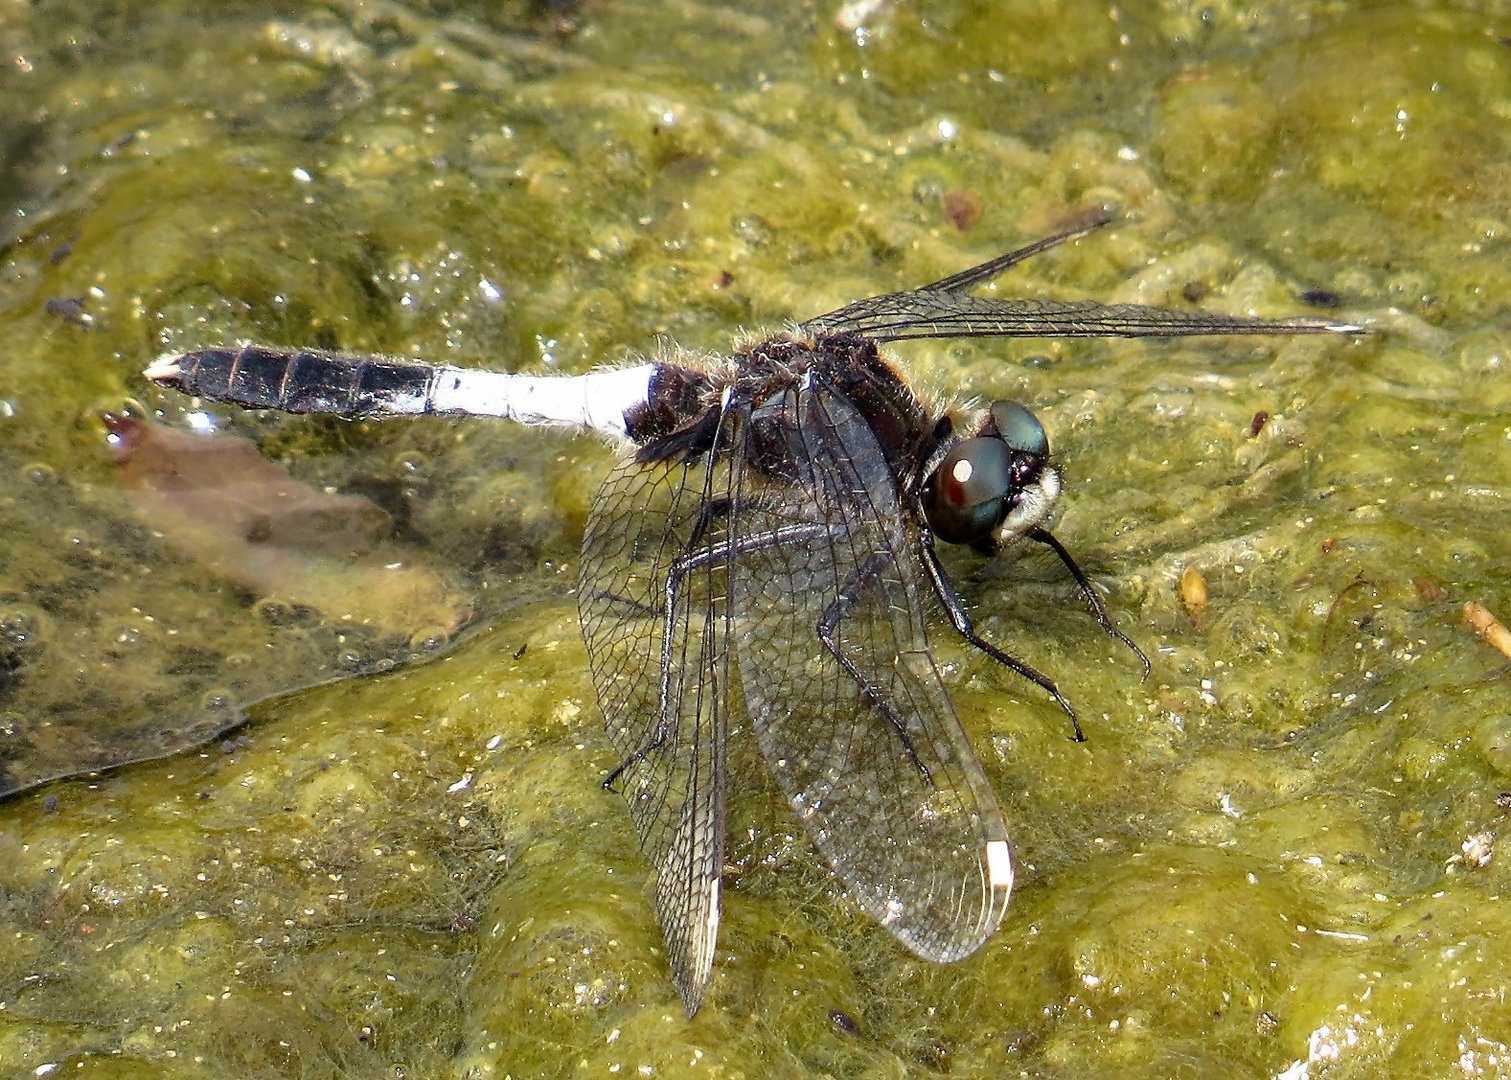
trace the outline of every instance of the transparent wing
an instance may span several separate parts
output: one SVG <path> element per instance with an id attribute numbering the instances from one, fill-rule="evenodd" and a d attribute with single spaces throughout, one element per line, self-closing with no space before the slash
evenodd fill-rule
<path id="1" fill-rule="evenodd" d="M 664 931 L 673 977 L 689 1017 L 698 1010 L 710 977 L 720 911 L 719 886 L 723 860 L 726 714 L 731 661 L 722 563 L 717 560 L 686 566 L 686 552 L 696 546 L 717 548 L 725 531 L 717 518 L 711 535 L 699 525 L 702 507 L 718 501 L 729 472 L 724 464 L 711 467 L 705 454 L 693 462 L 646 465 L 626 460 L 610 474 L 592 511 L 584 542 L 579 605 L 596 690 L 612 743 L 623 758 L 616 784 L 628 802 L 644 851 L 656 870 L 656 909 Z M 668 589 L 670 575 L 679 579 L 671 594 Z"/>
<path id="2" fill-rule="evenodd" d="M 1357 332 L 1357 326 L 1304 319 L 1274 320 L 1173 310 L 1139 305 L 1105 305 L 1096 302 L 989 298 L 928 289 L 889 294 L 861 301 L 803 324 L 808 333 L 856 331 L 878 341 L 981 336 L 1022 337 L 1119 337 L 1277 334 Z"/>
<path id="3" fill-rule="evenodd" d="M 1360 332 L 1360 326 L 1309 319 L 1270 320 L 1136 305 L 1107 305 L 1094 302 L 1022 299 L 972 296 L 968 292 L 1035 254 L 1088 234 L 1111 220 L 1098 213 L 1081 226 L 1044 239 L 917 289 L 864 299 L 802 323 L 800 328 L 809 333 L 859 332 L 877 341 L 982 336 L 1023 337 L 1119 337 Z"/>
<path id="4" fill-rule="evenodd" d="M 971 954 L 995 931 L 1005 911 L 1013 879 L 1007 837 L 1000 810 L 929 655 L 915 538 L 899 509 L 894 483 L 871 431 L 851 405 L 835 393 L 803 390 L 789 392 L 778 417 L 759 409 L 750 440 L 769 447 L 776 437 L 797 445 L 796 460 L 811 462 L 811 472 L 777 499 L 742 496 L 738 532 L 743 539 L 809 526 L 812 542 L 741 547 L 732 568 L 740 672 L 745 698 L 764 756 L 816 845 L 860 905 L 918 955 L 943 962 Z"/>

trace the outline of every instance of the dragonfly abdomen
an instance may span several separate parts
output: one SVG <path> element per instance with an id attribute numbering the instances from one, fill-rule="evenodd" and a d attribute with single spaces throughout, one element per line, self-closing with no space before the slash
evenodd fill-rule
<path id="1" fill-rule="evenodd" d="M 349 417 L 425 412 L 435 368 L 431 365 L 346 356 L 307 350 L 282 350 L 250 345 L 242 348 L 211 348 L 159 360 L 145 372 L 149 378 L 200 397 L 250 408 L 274 409 L 287 412 L 331 414 Z"/>
<path id="2" fill-rule="evenodd" d="M 576 376 L 533 376 L 321 352 L 248 346 L 239 348 L 212 348 L 159 359 L 143 373 L 150 379 L 199 397 L 246 407 L 357 418 L 434 413 L 501 417 L 527 424 L 588 429 L 619 438 L 627 438 L 627 412 L 644 410 L 655 365 L 649 364 Z"/>

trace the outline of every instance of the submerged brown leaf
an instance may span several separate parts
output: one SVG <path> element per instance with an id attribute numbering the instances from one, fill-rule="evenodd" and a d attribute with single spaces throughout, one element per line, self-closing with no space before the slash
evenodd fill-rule
<path id="1" fill-rule="evenodd" d="M 418 551 L 393 539 L 390 515 L 365 498 L 319 490 L 297 481 L 262 457 L 253 443 L 227 435 L 208 436 L 166 428 L 129 417 L 103 413 L 114 458 L 137 511 L 169 545 L 204 564 L 209 571 L 256 594 L 319 610 L 328 618 L 369 626 L 385 636 L 438 631 L 449 635 L 468 618 L 469 610 Z"/>
<path id="2" fill-rule="evenodd" d="M 0 545 L 0 797 L 57 779 L 175 754 L 222 736 L 245 721 L 249 706 L 275 695 L 435 656 L 468 629 L 530 599 L 533 586 L 519 575 L 520 548 L 489 538 L 514 533 L 455 514 L 460 478 L 472 475 L 465 453 L 435 424 L 414 436 L 439 438 L 459 464 L 430 475 L 421 499 L 423 526 L 407 519 L 403 530 L 373 501 L 302 484 L 262 457 L 248 440 L 172 430 L 113 414 L 103 424 L 117 468 L 104 486 L 85 476 L 61 476 L 0 451 L 0 470 L 48 493 L 19 503 L 0 495 L 9 542 Z M 388 463 L 370 462 L 376 476 Z"/>

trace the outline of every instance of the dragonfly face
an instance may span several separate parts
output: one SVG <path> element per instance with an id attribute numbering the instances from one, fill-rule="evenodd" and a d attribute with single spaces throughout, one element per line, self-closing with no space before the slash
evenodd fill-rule
<path id="1" fill-rule="evenodd" d="M 1035 415 L 1019 403 L 999 401 L 991 405 L 989 422 L 980 434 L 951 445 L 924 485 L 921 498 L 928 525 L 936 537 L 948 543 L 970 545 L 983 549 L 1011 541 L 1046 520 L 1060 487 L 1058 472 L 1050 463 L 1047 434 Z"/>
<path id="2" fill-rule="evenodd" d="M 799 325 L 798 337 L 772 339 L 706 371 L 667 362 L 573 377 L 537 377 L 252 346 L 160 359 L 145 374 L 190 393 L 247 406 L 360 417 L 447 412 L 596 430 L 630 445 L 594 504 L 584 541 L 579 609 L 598 699 L 620 761 L 609 780 L 624 795 L 656 877 L 656 902 L 675 982 L 690 1017 L 710 984 L 719 919 L 725 846 L 726 748 L 734 702 L 742 702 L 766 763 L 819 851 L 855 902 L 917 955 L 941 962 L 969 956 L 993 935 L 1006 910 L 1014 874 L 1005 822 L 930 653 L 927 624 L 941 609 L 961 637 L 998 663 L 1037 683 L 1075 717 L 1053 680 L 982 638 L 935 551 L 936 539 L 988 552 L 1020 538 L 1046 545 L 1062 560 L 1103 629 L 1147 659 L 1112 623 L 1085 574 L 1044 524 L 1061 487 L 1044 428 L 1023 405 L 996 402 L 967 438 L 927 411 L 876 345 L 904 338 L 1349 333 L 1358 327 L 1305 320 L 1272 321 L 1138 306 L 982 297 L 970 292 L 1021 260 L 1106 224 L 1104 218 L 920 288 L 862 300 Z"/>

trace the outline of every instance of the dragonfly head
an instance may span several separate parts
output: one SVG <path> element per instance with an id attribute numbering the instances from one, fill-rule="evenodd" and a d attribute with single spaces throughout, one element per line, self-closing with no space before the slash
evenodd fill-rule
<path id="1" fill-rule="evenodd" d="M 1044 521 L 1060 491 L 1059 471 L 1050 463 L 1047 434 L 1035 415 L 1018 403 L 998 401 L 991 405 L 989 418 L 978 435 L 952 444 L 922 489 L 922 504 L 929 527 L 939 539 L 950 543 L 967 544 L 989 550 L 1020 535 Z"/>

